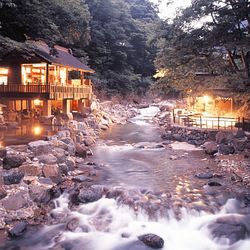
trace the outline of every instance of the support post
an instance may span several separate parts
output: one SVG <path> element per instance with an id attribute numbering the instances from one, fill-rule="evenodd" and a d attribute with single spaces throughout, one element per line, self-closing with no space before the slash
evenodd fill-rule
<path id="1" fill-rule="evenodd" d="M 63 99 L 63 113 L 67 114 L 71 113 L 71 106 L 70 103 L 71 105 L 70 100 L 66 99 Z"/>
<path id="2" fill-rule="evenodd" d="M 50 116 L 51 114 L 51 100 L 43 100 L 42 115 L 45 116 Z"/>

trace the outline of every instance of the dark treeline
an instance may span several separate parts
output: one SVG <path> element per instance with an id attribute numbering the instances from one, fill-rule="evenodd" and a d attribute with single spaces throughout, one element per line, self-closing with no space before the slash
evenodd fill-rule
<path id="1" fill-rule="evenodd" d="M 191 6 L 178 12 L 174 20 L 160 20 L 157 14 L 157 8 L 148 0 L 0 0 L 0 57 L 12 50 L 28 50 L 26 41 L 30 39 L 37 40 L 44 40 L 52 46 L 56 44 L 71 48 L 75 56 L 88 63 L 96 72 L 94 79 L 96 89 L 112 95 L 143 94 L 150 88 L 157 94 L 165 95 L 186 92 L 191 89 L 197 91 L 212 87 L 222 88 L 226 87 L 249 90 L 250 68 L 250 2 L 246 0 L 193 0 Z M 197 72 L 203 73 L 211 76 L 201 81 L 195 77 Z M 157 69 L 159 78 L 154 80 L 153 76 Z"/>
<path id="2" fill-rule="evenodd" d="M 154 60 L 156 52 L 156 48 L 152 42 L 154 27 L 157 21 L 159 20 L 156 9 L 148 0 L 0 0 L 0 20 L 1 24 L 0 37 L 1 46 L 0 53 L 0 57 L 13 50 L 24 51 L 28 49 L 25 42 L 28 40 L 42 40 L 47 42 L 51 46 L 58 44 L 72 49 L 75 56 L 79 57 L 83 62 L 87 62 L 96 72 L 94 81 L 96 89 L 112 94 L 118 94 L 125 95 L 133 92 L 137 94 L 145 93 L 146 90 L 151 83 L 154 72 Z"/>

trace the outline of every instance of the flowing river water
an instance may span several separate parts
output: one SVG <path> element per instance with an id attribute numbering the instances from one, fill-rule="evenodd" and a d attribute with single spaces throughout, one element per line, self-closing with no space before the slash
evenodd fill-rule
<path id="1" fill-rule="evenodd" d="M 139 190 L 144 194 L 145 199 L 150 199 L 150 195 L 159 197 L 155 202 L 169 201 L 171 205 L 163 207 L 166 211 L 165 215 L 156 210 L 154 216 L 150 216 L 145 209 L 133 209 L 126 203 L 119 202 L 115 199 L 105 197 L 93 203 L 83 204 L 72 210 L 68 206 L 69 198 L 66 193 L 55 201 L 56 207 L 52 213 L 57 214 L 67 214 L 67 218 L 77 219 L 78 225 L 73 231 L 65 230 L 65 225 L 61 223 L 45 227 L 35 233 L 31 231 L 15 245 L 21 248 L 8 248 L 12 249 L 39 250 L 51 249 L 60 250 L 64 249 L 71 250 L 147 250 L 151 249 L 138 240 L 138 236 L 148 233 L 153 233 L 163 238 L 165 243 L 163 249 L 168 250 L 250 250 L 250 239 L 246 237 L 236 242 L 231 241 L 230 237 L 214 237 L 208 227 L 218 219 L 233 218 L 233 221 L 250 220 L 248 209 L 242 206 L 239 201 L 233 198 L 231 187 L 221 180 L 222 186 L 210 187 L 206 185 L 208 180 L 201 180 L 194 177 L 195 174 L 209 170 L 213 161 L 205 158 L 203 151 L 184 143 L 175 143 L 171 145 L 167 142 L 162 141 L 159 128 L 151 122 L 153 117 L 158 111 L 158 107 L 152 107 L 141 110 L 141 114 L 134 118 L 127 125 L 118 125 L 105 132 L 93 149 L 94 153 L 92 160 L 104 166 L 106 175 L 101 184 L 110 187 L 119 186 L 120 189 Z M 133 196 L 135 192 L 131 191 L 127 196 Z"/>

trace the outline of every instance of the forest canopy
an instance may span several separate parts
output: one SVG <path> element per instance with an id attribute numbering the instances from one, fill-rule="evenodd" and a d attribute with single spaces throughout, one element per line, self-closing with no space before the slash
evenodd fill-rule
<path id="1" fill-rule="evenodd" d="M 11 51 L 20 51 L 27 52 L 32 49 L 28 45 L 27 40 L 43 40 L 51 46 L 58 44 L 72 49 L 74 55 L 90 65 L 96 72 L 93 79 L 96 90 L 111 95 L 145 94 L 149 89 L 158 95 L 179 94 L 190 90 L 201 91 L 207 88 L 218 87 L 216 88 L 249 89 L 250 67 L 250 30 L 249 26 L 250 16 L 250 2 L 246 0 L 193 0 L 190 6 L 178 12 L 174 20 L 161 20 L 158 15 L 158 7 L 149 0 L 12 0 L 0 0 L 0 58 Z M 197 78 L 197 74 L 208 75 L 202 81 Z"/>

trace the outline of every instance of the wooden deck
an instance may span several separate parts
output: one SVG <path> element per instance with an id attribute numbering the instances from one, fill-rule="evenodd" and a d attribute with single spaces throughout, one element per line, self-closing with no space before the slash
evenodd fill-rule
<path id="1" fill-rule="evenodd" d="M 92 86 L 69 86 L 47 85 L 42 85 L 32 84 L 28 85 L 14 84 L 10 84 L 8 85 L 0 85 L 0 97 L 17 98 L 33 98 L 37 96 L 46 98 L 54 100 L 59 99 L 76 99 L 89 98 L 92 93 Z"/>

